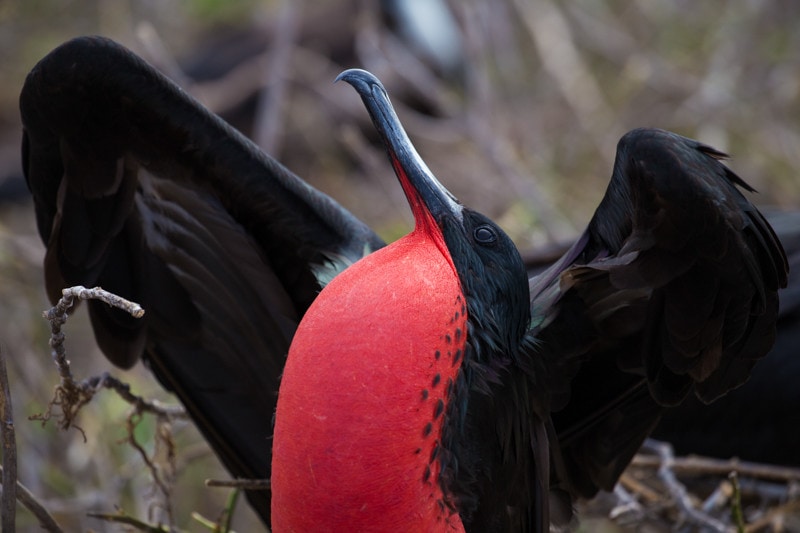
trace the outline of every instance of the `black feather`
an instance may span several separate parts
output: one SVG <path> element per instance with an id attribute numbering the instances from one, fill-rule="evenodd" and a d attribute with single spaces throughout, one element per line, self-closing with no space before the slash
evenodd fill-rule
<path id="1" fill-rule="evenodd" d="M 64 285 L 98 285 L 140 303 L 147 311 L 142 321 L 91 302 L 90 313 L 98 343 L 112 363 L 129 368 L 142 356 L 162 383 L 177 394 L 219 456 L 236 477 L 269 478 L 271 425 L 280 375 L 296 325 L 321 288 L 318 272 L 343 267 L 384 244 L 372 231 L 328 197 L 315 190 L 272 159 L 132 53 L 110 40 L 96 37 L 71 40 L 48 55 L 29 73 L 20 100 L 24 130 L 23 157 L 26 177 L 35 202 L 39 231 L 48 248 L 45 264 L 48 292 L 55 301 Z M 269 491 L 248 494 L 264 521 L 269 522 Z"/>

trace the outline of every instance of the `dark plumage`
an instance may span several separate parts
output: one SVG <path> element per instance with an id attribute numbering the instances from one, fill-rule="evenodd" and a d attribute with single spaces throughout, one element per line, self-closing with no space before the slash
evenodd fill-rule
<path id="1" fill-rule="evenodd" d="M 670 442 L 680 454 L 696 454 L 722 458 L 736 457 L 746 460 L 787 465 L 800 465 L 800 412 L 795 407 L 800 404 L 800 388 L 796 387 L 800 374 L 800 360 L 797 356 L 797 347 L 800 342 L 800 245 L 800 211 L 766 210 L 765 215 L 787 253 L 790 272 L 787 287 L 779 291 L 779 308 L 775 343 L 769 353 L 754 366 L 747 382 L 708 405 L 691 394 L 681 405 L 666 409 L 651 436 Z M 570 247 L 566 244 L 559 244 L 546 249 L 532 250 L 523 256 L 530 276 L 538 275 L 549 267 Z"/>
<path id="2" fill-rule="evenodd" d="M 444 414 L 443 449 L 431 460 L 440 461 L 443 488 L 469 531 L 547 530 L 549 494 L 564 502 L 611 486 L 663 411 L 693 393 L 709 401 L 744 382 L 754 362 L 769 350 L 774 336 L 778 288 L 786 283 L 786 259 L 769 225 L 736 188 L 748 186 L 719 161 L 723 154 L 699 143 L 661 130 L 630 131 L 620 142 L 610 187 L 585 233 L 557 263 L 525 286 L 524 269 L 509 239 L 486 218 L 465 208 L 461 226 L 441 225 L 468 304 L 468 344 Z M 30 74 L 21 95 L 24 169 L 35 201 L 40 234 L 48 247 L 45 268 L 51 299 L 63 285 L 99 285 L 141 303 L 148 313 L 142 323 L 94 304 L 89 309 L 98 342 L 113 364 L 130 367 L 142 356 L 165 386 L 176 392 L 224 463 L 236 476 L 269 477 L 271 420 L 280 373 L 297 324 L 327 278 L 383 244 L 374 233 L 331 199 L 314 190 L 200 106 L 130 52 L 103 38 L 81 38 L 61 46 L 40 62 Z M 265 522 L 269 522 L 268 493 L 249 495 Z M 480 227 L 495 235 L 499 249 L 459 245 L 489 237 Z"/>
<path id="3" fill-rule="evenodd" d="M 533 313 L 545 325 L 536 335 L 542 348 L 552 350 L 566 365 L 570 395 L 554 399 L 553 416 L 569 491 L 591 497 L 600 487 L 609 490 L 667 406 L 675 405 L 691 394 L 708 403 L 744 382 L 756 361 L 767 353 L 773 343 L 778 306 L 777 290 L 786 284 L 787 263 L 780 243 L 764 217 L 736 189 L 747 185 L 719 161 L 724 155 L 701 143 L 659 130 L 634 130 L 620 139 L 610 187 L 583 235 L 558 263 L 531 281 Z M 553 296 L 551 280 L 560 271 L 560 289 Z M 575 265 L 564 270 L 564 260 Z"/>
<path id="4" fill-rule="evenodd" d="M 667 410 L 653 434 L 655 438 L 671 442 L 679 453 L 690 453 L 723 458 L 738 457 L 744 460 L 800 466 L 800 376 L 800 358 L 797 353 L 800 342 L 800 211 L 786 212 L 766 212 L 767 218 L 775 230 L 787 252 L 791 271 L 787 288 L 781 291 L 775 344 L 769 354 L 754 366 L 749 380 L 743 385 L 708 406 L 691 397 L 677 408 Z"/>
<path id="5" fill-rule="evenodd" d="M 279 379 L 296 325 L 321 287 L 316 276 L 340 268 L 384 244 L 372 231 L 328 197 L 310 187 L 200 105 L 131 52 L 104 38 L 79 38 L 55 50 L 31 70 L 19 99 L 24 124 L 23 167 L 35 202 L 39 232 L 48 249 L 45 264 L 48 295 L 55 302 L 62 287 L 80 284 L 101 287 L 141 303 L 147 313 L 140 321 L 96 302 L 89 302 L 89 313 L 99 346 L 114 364 L 129 368 L 142 357 L 165 387 L 177 394 L 213 448 L 236 477 L 269 478 L 271 425 Z M 255 509 L 268 521 L 269 491 L 250 492 Z"/>

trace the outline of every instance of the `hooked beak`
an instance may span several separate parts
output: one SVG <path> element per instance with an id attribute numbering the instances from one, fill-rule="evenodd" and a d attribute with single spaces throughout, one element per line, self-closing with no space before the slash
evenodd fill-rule
<path id="1" fill-rule="evenodd" d="M 418 227 L 430 216 L 434 222 L 446 216 L 451 216 L 462 222 L 463 207 L 457 200 L 436 178 L 418 154 L 401 124 L 392 106 L 385 88 L 373 74 L 361 69 L 350 69 L 341 73 L 336 79 L 345 81 L 357 91 L 366 107 L 373 123 L 384 141 L 390 161 L 409 201 Z"/>

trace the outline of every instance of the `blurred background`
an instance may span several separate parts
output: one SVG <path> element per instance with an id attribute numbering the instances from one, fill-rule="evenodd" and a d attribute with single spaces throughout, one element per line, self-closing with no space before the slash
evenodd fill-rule
<path id="1" fill-rule="evenodd" d="M 383 80 L 413 141 L 431 169 L 461 201 L 500 222 L 522 250 L 545 247 L 575 236 L 588 221 L 607 185 L 618 139 L 635 126 L 661 127 L 702 141 L 731 154 L 730 167 L 759 191 L 755 203 L 791 209 L 800 203 L 800 37 L 800 3 L 788 1 L 670 2 L 511 0 L 260 1 L 190 0 L 1 0 L 0 7 L 0 346 L 9 366 L 19 451 L 19 477 L 69 531 L 120 529 L 86 516 L 87 512 L 114 513 L 117 508 L 142 519 L 163 520 L 162 500 L 135 449 L 125 443 L 128 406 L 107 391 L 86 407 L 76 422 L 86 432 L 58 430 L 52 421 L 45 426 L 26 418 L 44 411 L 58 381 L 47 347 L 48 327 L 40 314 L 47 306 L 40 267 L 43 254 L 19 160 L 20 124 L 17 101 L 26 74 L 49 50 L 76 35 L 101 34 L 116 39 L 160 68 L 202 103 L 225 118 L 312 185 L 330 194 L 389 241 L 409 231 L 411 215 L 355 91 L 332 80 L 347 67 L 367 68 Z M 203 479 L 228 477 L 189 423 L 176 422 L 171 429 L 179 450 L 171 500 L 175 525 L 189 531 L 203 531 L 191 511 L 216 520 L 230 492 L 203 487 Z M 74 373 L 81 378 L 111 371 L 143 396 L 174 402 L 142 367 L 126 372 L 111 368 L 96 348 L 82 312 L 65 327 Z M 154 419 L 145 416 L 134 432 L 147 451 L 156 453 Z M 238 531 L 258 530 L 260 525 L 242 502 L 233 523 Z M 32 517 L 20 510 L 19 526 L 35 528 Z"/>

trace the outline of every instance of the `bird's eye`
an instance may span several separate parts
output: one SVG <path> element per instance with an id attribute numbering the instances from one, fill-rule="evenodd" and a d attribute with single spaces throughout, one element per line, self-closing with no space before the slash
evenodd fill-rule
<path id="1" fill-rule="evenodd" d="M 491 244 L 497 240 L 497 235 L 495 231 L 492 227 L 483 225 L 476 228 L 473 233 L 475 241 L 480 244 Z"/>

